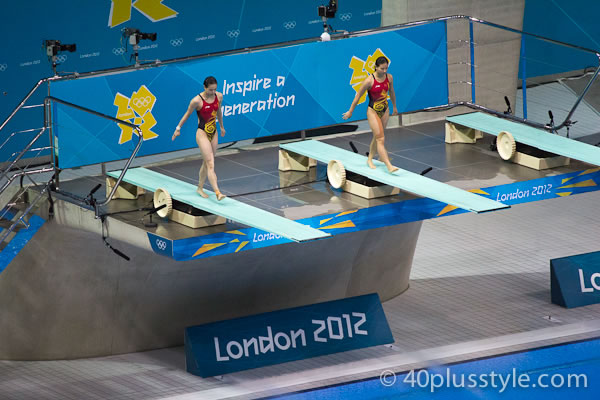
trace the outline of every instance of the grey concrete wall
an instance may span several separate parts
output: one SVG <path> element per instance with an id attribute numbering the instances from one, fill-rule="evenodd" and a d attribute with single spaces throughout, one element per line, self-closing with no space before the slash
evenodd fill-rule
<path id="1" fill-rule="evenodd" d="M 517 88 L 520 46 L 520 35 L 481 25 L 475 23 L 474 28 L 475 56 L 474 54 L 476 95 L 476 103 L 500 110 L 505 110 L 504 96 L 508 96 L 514 106 Z M 382 26 L 391 25 L 453 15 L 467 15 L 516 29 L 521 30 L 523 22 L 524 0 L 508 0 L 500 2 L 491 0 L 383 0 L 382 19 Z M 469 40 L 469 27 L 466 21 L 448 21 L 448 57 L 450 82 L 471 81 L 469 66 L 458 62 L 470 63 L 470 53 L 467 45 L 457 40 Z M 465 112 L 464 108 L 445 112 L 407 114 L 402 116 L 402 123 L 408 125 L 422 122 L 442 119 L 449 115 Z M 449 86 L 450 102 L 471 99 L 471 85 L 455 83 Z"/>
<path id="2" fill-rule="evenodd" d="M 139 229 L 112 224 L 110 242 L 131 257 L 130 263 L 122 259 L 104 246 L 91 213 L 59 200 L 56 204 L 58 218 L 47 222 L 0 276 L 0 359 L 23 360 L 64 359 L 115 354 L 181 345 L 184 327 L 220 320 L 375 292 L 385 301 L 408 289 L 410 271 L 421 222 L 412 223 L 340 235 L 317 241 L 279 245 L 239 253 L 183 262 L 157 255 L 139 244 L 148 239 L 146 233 Z"/>

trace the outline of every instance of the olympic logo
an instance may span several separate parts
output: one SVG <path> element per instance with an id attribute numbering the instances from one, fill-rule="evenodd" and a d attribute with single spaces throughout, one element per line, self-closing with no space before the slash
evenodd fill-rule
<path id="1" fill-rule="evenodd" d="M 166 249 L 167 245 L 168 244 L 164 241 L 159 239 L 156 239 L 156 245 L 160 250 L 164 251 Z"/>
<path id="2" fill-rule="evenodd" d="M 58 63 L 62 63 L 66 61 L 67 59 L 67 55 L 61 54 L 62 55 L 58 55 L 56 59 Z"/>
<path id="3" fill-rule="evenodd" d="M 231 38 L 237 38 L 239 36 L 240 32 L 239 30 L 229 30 L 231 31 L 227 31 L 227 36 Z"/>
<path id="4" fill-rule="evenodd" d="M 170 43 L 173 47 L 177 47 L 182 45 L 184 41 L 183 38 L 175 38 L 177 39 L 172 39 L 171 38 Z"/>
<path id="5" fill-rule="evenodd" d="M 117 92 L 114 99 L 113 104 L 118 107 L 115 117 L 132 122 L 141 123 L 141 133 L 144 140 L 151 140 L 160 136 L 151 130 L 157 123 L 156 119 L 152 114 L 152 110 L 157 100 L 156 96 L 144 85 L 141 85 L 138 91 L 134 91 L 129 97 Z M 118 144 L 123 144 L 131 141 L 134 134 L 139 136 L 139 132 L 135 131 L 130 127 L 120 125 L 121 129 Z"/>
<path id="6" fill-rule="evenodd" d="M 283 23 L 283 27 L 286 29 L 294 29 L 296 26 L 296 21 L 287 21 Z"/>
<path id="7" fill-rule="evenodd" d="M 7 64 L 0 64 L 0 72 L 2 72 L 6 71 L 7 67 L 8 68 Z"/>
<path id="8" fill-rule="evenodd" d="M 125 49 L 122 47 L 118 48 L 114 48 L 112 49 L 112 53 L 115 55 L 121 55 L 125 53 Z"/>
<path id="9" fill-rule="evenodd" d="M 140 108 L 144 107 L 148 107 L 152 101 L 152 97 L 148 96 L 145 97 L 132 99 L 134 100 L 131 102 L 133 103 L 135 107 Z"/>
<path id="10" fill-rule="evenodd" d="M 344 13 L 339 15 L 340 20 L 345 21 L 349 21 L 352 17 L 352 13 Z"/>

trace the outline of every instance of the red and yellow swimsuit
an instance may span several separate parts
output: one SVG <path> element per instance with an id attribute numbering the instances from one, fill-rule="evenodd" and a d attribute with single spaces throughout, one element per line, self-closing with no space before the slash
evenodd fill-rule
<path id="1" fill-rule="evenodd" d="M 202 107 L 199 109 L 197 109 L 198 121 L 198 128 L 205 131 L 209 140 L 211 142 L 216 132 L 216 121 L 217 111 L 219 107 L 219 101 L 217 96 L 215 94 L 215 98 L 212 103 L 208 103 L 201 95 L 199 95 L 203 101 Z"/>
<path id="2" fill-rule="evenodd" d="M 368 106 L 372 108 L 377 114 L 381 119 L 388 107 L 388 99 L 387 101 L 389 86 L 389 81 L 386 73 L 385 80 L 379 83 L 373 74 L 373 83 L 372 87 L 368 90 L 369 100 Z"/>

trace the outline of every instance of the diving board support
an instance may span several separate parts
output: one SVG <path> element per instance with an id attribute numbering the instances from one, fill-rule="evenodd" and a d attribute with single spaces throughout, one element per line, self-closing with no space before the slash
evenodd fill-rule
<path id="1" fill-rule="evenodd" d="M 113 199 L 137 199 L 141 195 L 145 193 L 144 189 L 126 182 L 122 182 L 116 190 L 113 196 Z M 117 179 L 107 175 L 105 184 L 106 190 L 106 196 L 108 197 L 117 181 Z"/>
<path id="2" fill-rule="evenodd" d="M 316 160 L 307 157 L 299 154 L 279 149 L 279 158 L 278 169 L 283 172 L 290 171 L 299 171 L 304 172 L 309 171 L 311 167 L 316 167 Z"/>
<path id="3" fill-rule="evenodd" d="M 389 196 L 396 195 L 400 193 L 400 189 L 396 187 L 388 185 L 369 186 L 347 179 L 341 189 L 347 192 L 361 197 L 367 199 L 371 199 L 384 197 Z"/>
<path id="4" fill-rule="evenodd" d="M 528 143 L 524 143 L 520 141 L 520 127 L 526 127 L 529 133 L 537 131 L 537 135 L 542 139 L 547 135 L 552 135 L 551 133 L 535 128 L 482 113 L 471 113 L 452 117 L 448 117 L 445 124 L 445 142 L 449 144 L 460 143 L 476 143 L 477 140 L 482 138 L 484 132 L 497 136 L 497 149 L 500 156 L 505 160 L 537 170 L 549 169 L 562 166 L 566 166 L 570 164 L 570 158 L 547 149 Z M 502 153 L 503 148 L 501 143 L 499 142 L 507 132 L 516 142 L 542 150 L 538 152 L 531 152 L 519 151 L 519 147 L 509 158 Z M 506 121 L 511 124 L 504 129 L 500 129 L 504 127 L 501 122 L 499 126 L 494 128 L 487 128 L 477 118 L 477 122 L 472 122 L 468 116 L 472 114 L 479 114 L 486 117 L 488 122 Z M 560 139 L 571 140 L 556 135 Z"/>
<path id="5" fill-rule="evenodd" d="M 550 156 L 546 157 L 539 157 L 521 152 L 517 151 L 514 156 L 510 161 L 514 163 L 528 167 L 533 169 L 540 170 L 549 169 L 564 166 L 568 166 L 570 163 L 570 158 L 559 155 Z"/>
<path id="6" fill-rule="evenodd" d="M 332 184 L 334 187 L 363 198 L 370 199 L 384 197 L 392 195 L 396 195 L 400 193 L 400 189 L 392 186 L 386 185 L 368 186 L 350 179 L 344 179 L 340 186 Z M 316 160 L 289 150 L 279 149 L 279 170 L 283 172 L 293 171 L 310 172 L 312 167 L 316 166 Z M 331 175 L 328 167 L 328 177 L 331 184 Z"/>
<path id="7" fill-rule="evenodd" d="M 290 143 L 279 144 L 281 148 L 307 156 L 327 164 L 332 160 L 339 160 L 343 163 L 345 170 L 359 174 L 377 182 L 399 188 L 401 190 L 432 199 L 477 213 L 491 211 L 510 207 L 510 206 L 476 194 L 428 178 L 416 173 L 401 169 L 390 173 L 382 162 L 374 160 L 375 169 L 371 169 L 367 164 L 367 157 L 315 140 L 307 140 Z"/>
<path id="8" fill-rule="evenodd" d="M 218 215 L 207 213 L 197 209 L 190 210 L 191 212 L 187 212 L 178 209 L 177 203 L 174 203 L 170 194 L 165 188 L 159 188 L 154 192 L 153 201 L 153 205 L 157 208 L 165 204 L 165 207 L 157 212 L 157 215 L 163 218 L 167 218 L 173 221 L 194 229 L 205 227 L 226 224 L 226 218 Z M 195 214 L 200 211 L 200 215 L 193 215 L 192 212 Z"/>
<path id="9" fill-rule="evenodd" d="M 162 174 L 145 168 L 132 168 L 126 172 L 123 180 L 129 183 L 140 187 L 150 192 L 156 192 L 159 188 L 168 192 L 172 199 L 209 213 L 223 217 L 247 226 L 253 227 L 297 242 L 301 242 L 331 236 L 329 233 L 280 216 L 235 200 L 227 197 L 219 201 L 213 192 L 205 190 L 209 197 L 205 199 L 196 192 L 197 186 Z M 121 171 L 107 172 L 108 176 L 114 177 L 119 176 Z"/>
<path id="10" fill-rule="evenodd" d="M 449 144 L 458 143 L 467 143 L 471 144 L 476 142 L 476 140 L 483 138 L 483 133 L 479 130 L 474 129 L 458 125 L 446 121 L 445 128 L 445 142 Z"/>

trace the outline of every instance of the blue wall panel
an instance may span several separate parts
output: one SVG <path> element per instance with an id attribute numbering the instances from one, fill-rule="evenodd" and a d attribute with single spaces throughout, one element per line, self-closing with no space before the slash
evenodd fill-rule
<path id="1" fill-rule="evenodd" d="M 354 38 L 325 42 L 317 42 L 256 52 L 214 57 L 124 73 L 55 82 L 51 86 L 52 96 L 142 125 L 145 141 L 139 155 L 146 155 L 195 147 L 196 116 L 192 115 L 182 129 L 182 136 L 173 142 L 170 137 L 192 98 L 203 89 L 203 81 L 207 75 L 215 75 L 224 98 L 222 108 L 227 135 L 220 142 L 228 142 L 295 131 L 343 122 L 342 115 L 349 107 L 355 94 L 353 77 L 361 77 L 372 71 L 373 61 L 379 53 L 388 56 L 396 90 L 398 111 L 407 112 L 448 103 L 445 22 L 430 24 Z M 66 168 L 125 158 L 129 156 L 135 138 L 128 129 L 62 105 L 56 105 L 55 132 L 59 138 L 60 166 Z M 366 101 L 355 110 L 352 120 L 365 119 Z"/>
<path id="2" fill-rule="evenodd" d="M 57 70 L 67 72 L 86 72 L 130 65 L 131 46 L 126 46 L 122 39 L 121 28 L 134 27 L 144 32 L 158 32 L 157 42 L 141 41 L 140 59 L 145 60 L 164 60 L 320 36 L 323 24 L 317 15 L 317 7 L 325 2 L 321 0 L 305 0 L 298 2 L 263 0 L 229 0 L 208 2 L 177 0 L 123 0 L 83 1 L 55 0 L 51 1 L 31 0 L 30 1 L 4 2 L 0 16 L 0 32 L 3 42 L 0 54 L 0 121 L 4 121 L 36 82 L 53 74 L 41 42 L 47 39 L 56 39 L 64 43 L 77 43 L 77 52 L 60 54 L 62 63 Z M 381 20 L 381 0 L 345 0 L 340 3 L 336 18 L 329 21 L 335 29 L 353 31 L 378 27 Z M 41 110 L 20 113 L 11 124 L 0 133 L 0 139 L 4 139 L 11 131 L 42 126 Z M 31 138 L 22 134 L 17 140 L 0 150 L 0 160 L 6 160 L 11 153 L 21 148 Z M 32 104 L 40 103 L 47 92 L 42 89 L 32 100 Z"/>
<path id="3" fill-rule="evenodd" d="M 587 1 L 541 0 L 526 0 L 525 5 L 523 27 L 524 31 L 559 41 L 573 44 L 594 50 L 600 51 L 600 25 L 597 20 L 600 10 L 600 2 Z M 535 77 L 598 66 L 598 59 L 595 55 L 563 46 L 548 43 L 525 35 L 525 54 L 522 54 L 521 62 L 526 62 L 527 77 Z"/>

